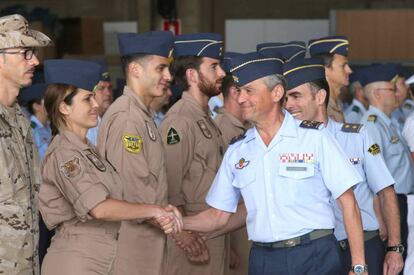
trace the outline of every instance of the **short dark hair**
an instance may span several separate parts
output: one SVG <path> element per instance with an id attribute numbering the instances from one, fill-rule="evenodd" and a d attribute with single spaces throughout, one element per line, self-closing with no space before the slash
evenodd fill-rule
<path id="1" fill-rule="evenodd" d="M 142 65 L 145 65 L 146 59 L 152 55 L 144 54 L 134 54 L 132 55 L 121 56 L 121 67 L 125 78 L 127 78 L 128 66 L 133 62 L 137 62 Z"/>
<path id="2" fill-rule="evenodd" d="M 329 103 L 329 96 L 330 94 L 329 85 L 326 79 L 324 77 L 323 79 L 319 79 L 308 82 L 310 86 L 311 91 L 314 93 L 315 93 L 322 89 L 326 91 L 325 106 L 327 107 Z"/>
<path id="3" fill-rule="evenodd" d="M 173 76 L 173 83 L 178 86 L 180 90 L 185 91 L 189 89 L 189 86 L 188 81 L 186 77 L 186 70 L 188 69 L 192 69 L 199 70 L 200 66 L 202 62 L 202 57 L 194 56 L 182 56 L 184 57 L 179 57 L 175 58 L 173 62 L 171 63 L 170 68 L 171 73 Z"/>
<path id="4" fill-rule="evenodd" d="M 34 99 L 30 100 L 27 104 L 27 108 L 28 112 L 32 115 L 35 115 L 33 106 L 35 103 L 40 104 L 41 104 L 42 99 Z"/>
<path id="5" fill-rule="evenodd" d="M 334 53 L 328 53 L 324 54 L 320 54 L 315 56 L 316 58 L 320 58 L 323 62 L 325 67 L 326 67 L 330 68 L 332 65 L 334 57 Z"/>
<path id="6" fill-rule="evenodd" d="M 235 86 L 235 83 L 233 77 L 231 73 L 226 73 L 226 76 L 223 78 L 221 87 L 221 91 L 223 95 L 224 99 L 225 97 L 226 99 L 229 94 L 229 91 L 232 86 Z"/>

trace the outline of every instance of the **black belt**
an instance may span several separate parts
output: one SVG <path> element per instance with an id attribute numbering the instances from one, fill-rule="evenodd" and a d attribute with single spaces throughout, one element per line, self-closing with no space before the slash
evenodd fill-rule
<path id="1" fill-rule="evenodd" d="M 368 241 L 374 238 L 374 237 L 379 236 L 379 230 L 375 230 L 371 231 L 364 231 L 364 241 Z M 338 241 L 338 243 L 342 250 L 347 250 L 349 247 L 348 241 L 347 239 L 343 239 L 345 240 Z"/>
<path id="2" fill-rule="evenodd" d="M 285 248 L 297 246 L 305 243 L 309 243 L 309 241 L 315 240 L 332 234 L 334 230 L 330 229 L 319 229 L 321 230 L 317 230 L 311 231 L 311 232 L 304 235 L 289 239 L 280 241 L 267 243 L 259 242 L 253 242 L 254 245 L 263 247 L 276 248 Z"/>

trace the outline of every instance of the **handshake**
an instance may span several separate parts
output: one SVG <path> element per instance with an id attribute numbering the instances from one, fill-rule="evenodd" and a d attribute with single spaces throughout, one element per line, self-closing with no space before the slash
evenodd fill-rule
<path id="1" fill-rule="evenodd" d="M 152 219 L 149 220 L 150 223 L 164 231 L 165 235 L 166 234 L 174 233 L 173 234 L 181 232 L 183 229 L 183 221 L 182 216 L 180 212 L 176 207 L 171 205 L 168 205 L 164 207 L 157 207 L 155 214 Z"/>

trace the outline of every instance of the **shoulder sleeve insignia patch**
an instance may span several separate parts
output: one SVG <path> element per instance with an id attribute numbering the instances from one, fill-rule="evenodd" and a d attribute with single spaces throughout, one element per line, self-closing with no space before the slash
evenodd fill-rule
<path id="1" fill-rule="evenodd" d="M 180 137 L 178 133 L 175 129 L 171 127 L 168 132 L 167 135 L 167 144 L 170 145 L 176 144 L 180 142 Z"/>
<path id="2" fill-rule="evenodd" d="M 414 107 L 408 103 L 405 103 L 403 106 L 403 108 L 407 109 L 411 109 Z"/>
<path id="3" fill-rule="evenodd" d="M 357 106 L 353 106 L 352 109 L 353 112 L 359 113 L 360 112 L 360 108 Z"/>
<path id="4" fill-rule="evenodd" d="M 380 147 L 378 144 L 374 144 L 372 145 L 368 148 L 368 152 L 372 154 L 372 155 L 376 155 L 380 153 L 381 152 Z"/>
<path id="5" fill-rule="evenodd" d="M 89 148 L 86 152 L 86 156 L 99 171 L 104 172 L 106 171 L 106 168 L 104 164 L 101 160 L 97 153 L 90 149 Z"/>
<path id="6" fill-rule="evenodd" d="M 204 136 L 209 139 L 213 138 L 212 137 L 212 135 L 206 124 L 204 120 L 201 120 L 197 121 L 197 123 Z"/>
<path id="7" fill-rule="evenodd" d="M 73 158 L 69 160 L 59 166 L 61 172 L 68 178 L 73 178 L 81 174 L 82 169 L 80 164 L 80 160 L 78 156 L 74 156 Z"/>
<path id="8" fill-rule="evenodd" d="M 245 134 L 243 134 L 232 138 L 229 143 L 229 145 L 231 145 L 239 141 L 244 139 L 246 137 Z"/>
<path id="9" fill-rule="evenodd" d="M 320 125 L 322 125 L 322 122 L 306 120 L 303 120 L 300 125 L 300 127 L 304 128 L 313 129 L 319 129 Z"/>
<path id="10" fill-rule="evenodd" d="M 30 125 L 32 129 L 35 129 L 37 126 L 35 122 L 31 121 Z"/>
<path id="11" fill-rule="evenodd" d="M 367 121 L 372 122 L 376 122 L 377 118 L 377 116 L 375 115 L 369 115 Z"/>
<path id="12" fill-rule="evenodd" d="M 135 135 L 123 135 L 122 140 L 125 150 L 131 153 L 137 154 L 141 151 L 142 147 L 143 140 L 141 136 Z"/>
<path id="13" fill-rule="evenodd" d="M 359 132 L 363 125 L 361 124 L 344 123 L 341 129 L 341 131 L 351 133 L 359 133 Z"/>

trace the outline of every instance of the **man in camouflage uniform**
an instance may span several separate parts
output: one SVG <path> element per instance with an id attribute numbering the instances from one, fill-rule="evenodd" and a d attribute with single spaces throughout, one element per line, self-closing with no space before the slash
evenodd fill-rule
<path id="1" fill-rule="evenodd" d="M 40 161 L 29 123 L 25 117 L 16 101 L 20 88 L 31 85 L 35 67 L 40 63 L 34 53 L 34 47 L 41 47 L 49 45 L 51 41 L 47 36 L 39 32 L 29 29 L 27 21 L 21 15 L 11 15 L 0 18 L 0 274 L 15 275 L 34 275 L 39 274 L 37 254 L 38 232 L 38 218 L 37 195 L 40 183 Z"/>

